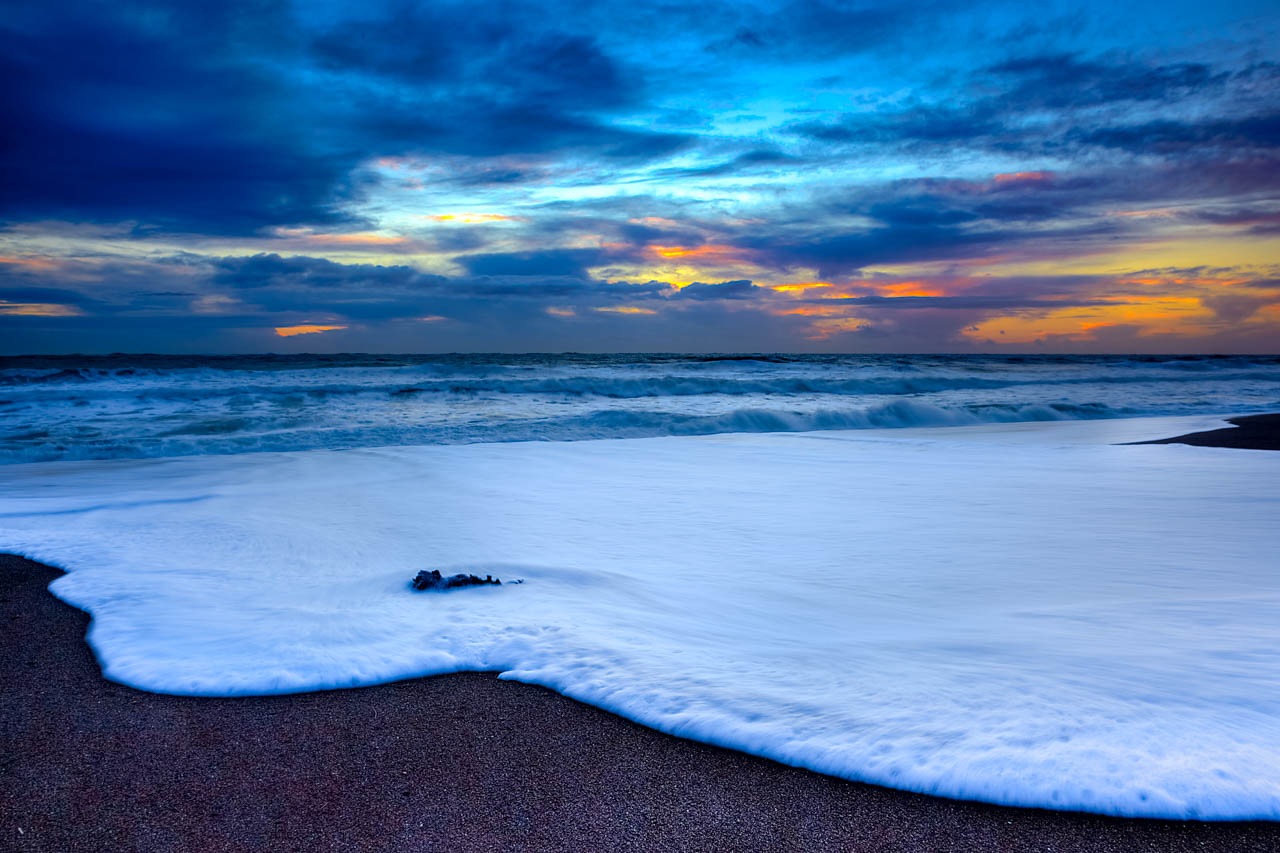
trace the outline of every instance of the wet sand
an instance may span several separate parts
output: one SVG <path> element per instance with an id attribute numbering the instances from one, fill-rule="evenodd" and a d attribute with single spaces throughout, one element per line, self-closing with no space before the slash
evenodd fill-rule
<path id="1" fill-rule="evenodd" d="M 4 627 L 0 649 L 0 850 L 386 850 L 390 851 L 569 850 L 1117 851 L 1280 851 L 1280 824 L 1135 820 L 960 802 L 848 782 L 747 755 L 665 735 L 538 687 L 471 672 L 357 689 L 268 697 L 210 699 L 147 694 L 104 680 L 84 637 L 89 618 L 46 592 L 58 571 L 14 556 L 0 556 L 0 603 Z"/>

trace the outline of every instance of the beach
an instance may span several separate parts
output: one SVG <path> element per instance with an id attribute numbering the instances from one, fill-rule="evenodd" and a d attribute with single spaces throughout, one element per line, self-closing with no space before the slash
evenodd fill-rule
<path id="1" fill-rule="evenodd" d="M 1280 125 L 1280 4 L 761 2 L 105 2 L 16 0 L 0 19 L 6 114 L 0 195 L 0 853 L 275 851 L 776 851 L 1280 853 Z"/>
<path id="2" fill-rule="evenodd" d="M 937 359 L 926 375 L 890 360 L 541 359 L 507 364 L 467 358 L 330 366 L 237 359 L 230 365 L 140 363 L 13 368 L 8 428 L 47 424 L 68 436 L 11 431 L 0 486 L 0 548 L 5 576 L 3 786 L 6 849 L 398 849 L 1273 850 L 1279 848 L 1280 683 L 1274 679 L 1280 599 L 1271 563 L 1275 499 L 1277 417 L 1205 411 L 1204 389 L 1233 394 L 1235 412 L 1254 411 L 1276 369 L 1270 362 Z M 408 581 L 426 568 L 523 582 L 447 592 L 415 592 Z M 460 442 L 377 418 L 414 418 L 442 434 L 478 393 L 476 431 Z M 345 421 L 353 407 L 376 414 L 368 427 Z M 1142 398 L 1145 416 L 1111 417 Z M 217 410 L 255 414 L 208 421 Z"/>
<path id="3" fill-rule="evenodd" d="M 1216 823 L 1127 819 L 955 801 L 845 781 L 712 746 L 664 735 L 544 689 L 476 673 L 439 676 L 365 688 L 267 697 L 193 698 L 141 692 L 103 679 L 84 637 L 88 616 L 58 601 L 44 589 L 58 571 L 6 555 L 0 558 L 4 625 L 0 678 L 4 699 L 0 810 L 5 816 L 1 848 L 18 851 L 113 850 L 745 850 L 1273 851 L 1280 847 L 1280 824 L 1261 822 Z"/>

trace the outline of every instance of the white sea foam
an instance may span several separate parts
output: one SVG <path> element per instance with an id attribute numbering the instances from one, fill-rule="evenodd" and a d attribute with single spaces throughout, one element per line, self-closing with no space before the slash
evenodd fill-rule
<path id="1" fill-rule="evenodd" d="M 1212 420 L 1183 418 L 894 430 L 444 446 L 12 465 L 0 470 L 0 546 L 70 570 L 51 589 L 94 616 L 89 638 L 109 677 L 147 690 L 216 695 L 302 691 L 467 669 L 500 670 L 668 731 L 852 778 L 948 796 L 1127 815 L 1280 819 L 1280 541 L 1280 454 L 1175 446 L 1110 445 L 1216 425 Z M 522 577 L 526 584 L 439 594 L 410 592 L 407 581 L 421 567 Z"/>

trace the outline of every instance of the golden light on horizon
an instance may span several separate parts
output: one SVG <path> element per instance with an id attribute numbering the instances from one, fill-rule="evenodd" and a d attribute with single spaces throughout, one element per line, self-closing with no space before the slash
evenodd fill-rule
<path id="1" fill-rule="evenodd" d="M 308 251 L 314 247 L 343 249 L 347 247 L 358 248 L 367 248 L 373 250 L 407 246 L 413 243 L 412 239 L 404 235 L 373 231 L 338 233 L 317 231 L 306 227 L 278 227 L 269 232 L 277 239 L 302 242 Z"/>
<path id="2" fill-rule="evenodd" d="M 659 312 L 653 309 L 643 308 L 631 306 L 612 306 L 608 307 L 597 307 L 592 310 L 603 313 L 611 313 L 631 315 L 655 315 Z"/>
<path id="3" fill-rule="evenodd" d="M 356 244 L 395 245 L 405 243 L 407 238 L 402 235 L 385 235 L 367 232 L 359 232 L 347 234 L 328 234 L 322 233 L 310 235 L 309 239 L 316 242 L 339 244 Z"/>
<path id="4" fill-rule="evenodd" d="M 525 217 L 491 213 L 454 213 L 452 214 L 444 214 L 424 215 L 423 218 L 433 221 L 448 223 L 471 224 L 488 222 L 523 221 Z"/>
<path id="5" fill-rule="evenodd" d="M 1063 338 L 1077 340 L 1093 339 L 1097 330 L 1112 327 L 1132 327 L 1139 336 L 1162 335 L 1193 336 L 1210 332 L 1215 316 L 1196 296 L 1156 298 L 1089 306 L 1074 306 L 1050 310 L 1028 311 L 985 319 L 963 331 L 965 337 L 975 340 L 987 340 L 1018 344 L 1031 343 L 1044 338 Z"/>
<path id="6" fill-rule="evenodd" d="M 56 264 L 50 260 L 37 258 L 0 257 L 0 264 L 6 264 L 41 270 L 51 270 L 56 269 Z"/>
<path id="7" fill-rule="evenodd" d="M 341 330 L 349 327 L 345 325 L 315 325 L 305 324 L 296 326 L 276 327 L 274 329 L 275 334 L 281 337 L 289 337 L 301 335 L 321 333 L 336 330 Z"/>
<path id="8" fill-rule="evenodd" d="M 77 306 L 51 303 L 23 303 L 0 300 L 0 315 L 7 316 L 65 317 L 78 316 L 84 316 L 85 312 Z"/>
<path id="9" fill-rule="evenodd" d="M 945 290 L 938 286 L 924 281 L 917 281 L 913 280 L 883 285 L 879 285 L 880 295 L 891 297 L 939 297 L 948 295 Z"/>
<path id="10" fill-rule="evenodd" d="M 669 246 L 654 245 L 649 247 L 657 254 L 665 258 L 676 258 L 718 256 L 730 254 L 738 251 L 733 246 L 710 244 L 695 247 Z"/>
<path id="11" fill-rule="evenodd" d="M 795 315 L 821 317 L 842 316 L 851 309 L 847 306 L 835 305 L 823 305 L 817 304 L 783 309 L 772 312 L 780 316 Z"/>
<path id="12" fill-rule="evenodd" d="M 833 284 L 826 282 L 804 282 L 776 285 L 771 285 L 770 289 L 779 292 L 802 292 L 808 289 L 833 287 Z"/>

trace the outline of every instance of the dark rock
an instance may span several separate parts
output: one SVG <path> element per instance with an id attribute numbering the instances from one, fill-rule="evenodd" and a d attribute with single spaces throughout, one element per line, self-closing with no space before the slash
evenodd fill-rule
<path id="1" fill-rule="evenodd" d="M 487 575 L 483 578 L 470 574 L 457 574 L 446 577 L 437 570 L 423 570 L 418 573 L 411 583 L 412 587 L 417 590 L 444 590 L 471 586 L 486 585 L 501 585 L 502 581 Z"/>

